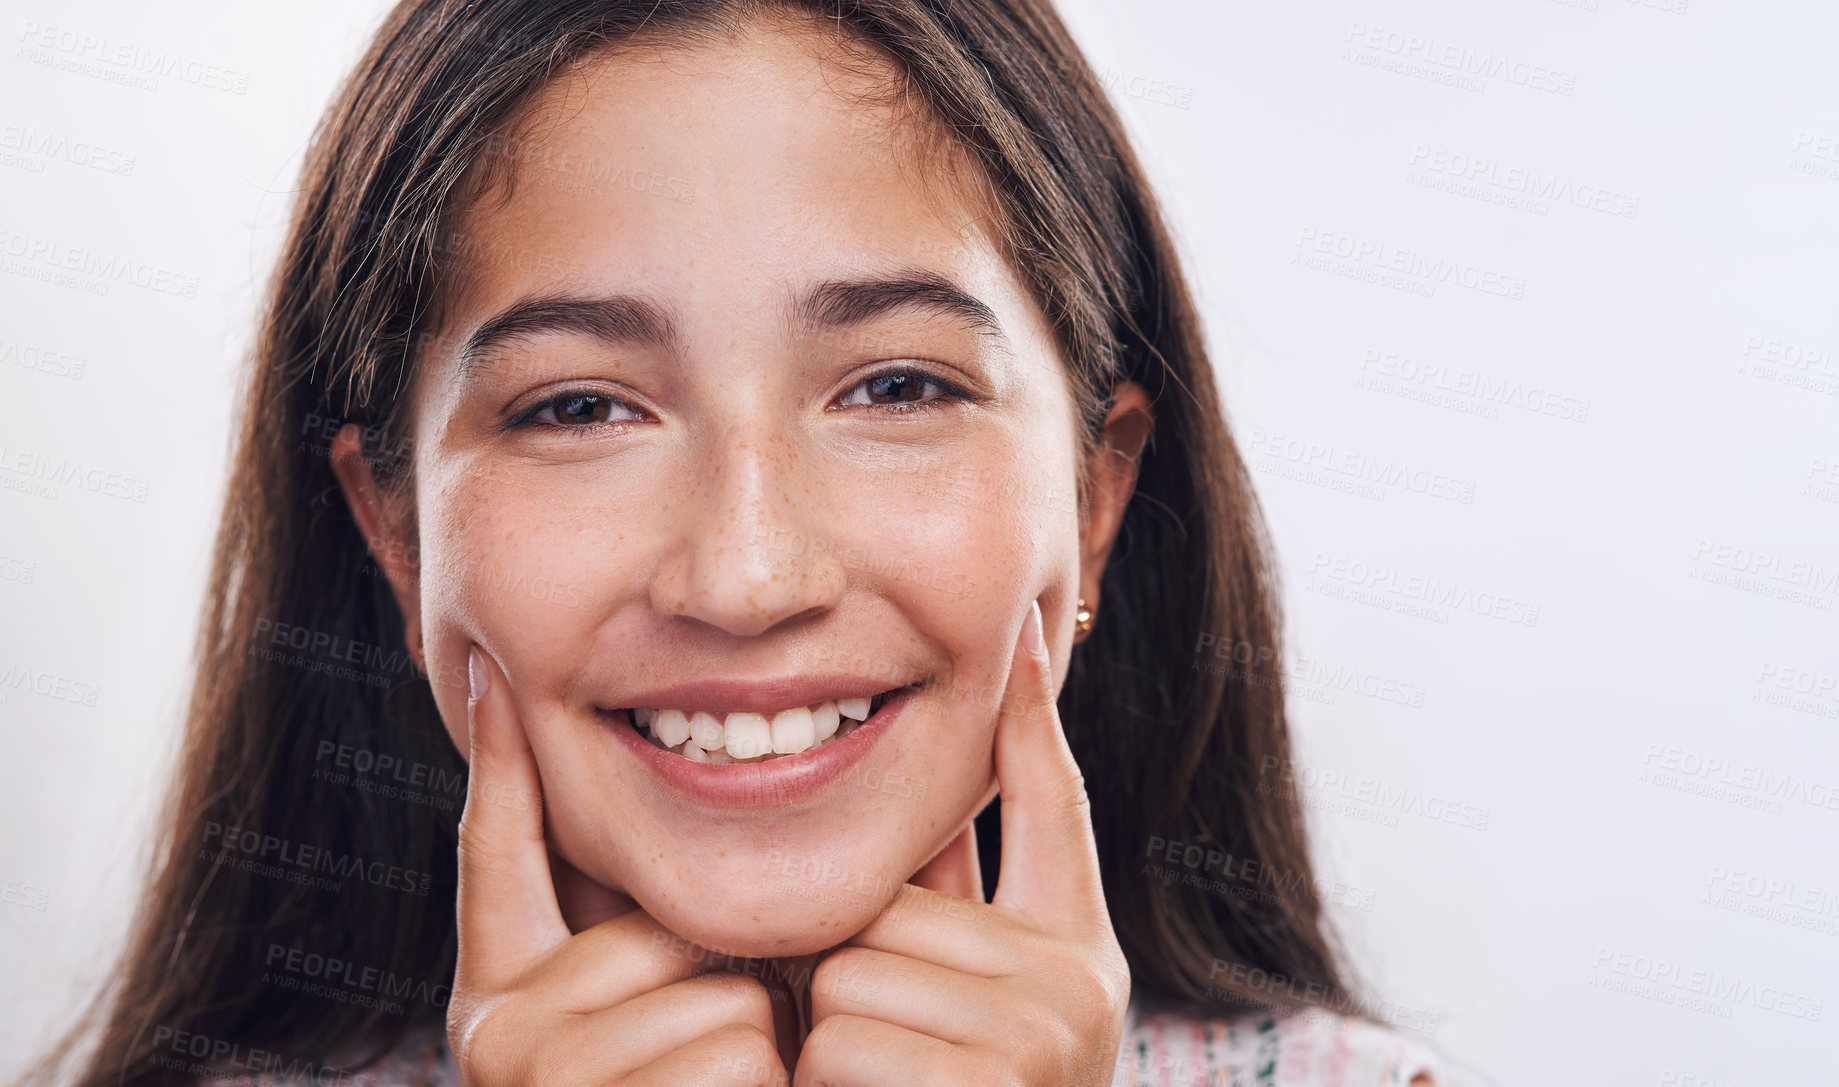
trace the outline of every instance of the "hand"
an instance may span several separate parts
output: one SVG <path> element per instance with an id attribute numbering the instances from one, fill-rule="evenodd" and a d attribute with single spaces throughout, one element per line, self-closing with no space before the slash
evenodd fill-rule
<path id="1" fill-rule="evenodd" d="M 678 940 L 637 907 L 571 935 L 558 902 L 545 845 L 540 783 L 535 762 L 503 673 L 484 651 L 474 647 L 470 663 L 472 694 L 468 708 L 471 773 L 459 837 L 458 959 L 446 1031 L 464 1083 L 472 1087 L 607 1085 L 769 1085 L 789 1082 L 777 1050 L 771 1001 L 760 980 L 731 972 L 696 972 Z"/>
<path id="2" fill-rule="evenodd" d="M 1002 802 L 1003 843 L 999 882 L 992 904 L 982 903 L 974 843 L 968 830 L 898 894 L 886 911 L 822 962 L 812 979 L 814 1025 L 796 1063 L 798 1087 L 903 1087 L 914 1084 L 1079 1087 L 1111 1084 L 1129 993 L 1129 971 L 1108 918 L 1084 781 L 1060 728 L 1037 601 L 1025 618 L 997 725 L 994 757 Z"/>

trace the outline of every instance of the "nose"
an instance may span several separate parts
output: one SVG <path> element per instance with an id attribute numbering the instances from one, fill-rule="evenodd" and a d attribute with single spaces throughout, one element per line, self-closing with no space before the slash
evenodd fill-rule
<path id="1" fill-rule="evenodd" d="M 681 533 L 654 576 L 651 588 L 652 605 L 661 615 L 691 619 L 737 636 L 756 636 L 790 620 L 827 611 L 839 603 L 847 576 L 834 554 L 825 525 L 834 523 L 821 480 L 807 475 L 789 437 L 753 426 L 734 426 L 698 451 L 699 477 L 677 506 Z"/>

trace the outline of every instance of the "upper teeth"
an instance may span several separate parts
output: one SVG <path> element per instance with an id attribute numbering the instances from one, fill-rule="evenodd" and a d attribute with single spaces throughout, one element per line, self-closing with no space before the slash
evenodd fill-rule
<path id="1" fill-rule="evenodd" d="M 641 708 L 632 711 L 635 725 L 650 732 L 659 745 L 701 762 L 727 762 L 803 752 L 851 729 L 870 715 L 871 697 L 828 700 L 812 706 L 793 707 L 770 715 L 739 711 L 720 716 L 705 711 Z"/>

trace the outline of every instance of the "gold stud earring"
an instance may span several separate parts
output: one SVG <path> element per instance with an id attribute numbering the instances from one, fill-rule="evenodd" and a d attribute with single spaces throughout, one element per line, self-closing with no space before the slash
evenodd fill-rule
<path id="1" fill-rule="evenodd" d="M 1077 608 L 1075 618 L 1075 626 L 1079 636 L 1089 633 L 1093 625 L 1093 612 L 1082 596 L 1077 602 Z"/>

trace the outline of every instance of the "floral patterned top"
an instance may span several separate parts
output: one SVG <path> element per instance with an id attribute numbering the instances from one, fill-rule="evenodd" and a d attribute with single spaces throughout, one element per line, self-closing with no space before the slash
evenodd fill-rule
<path id="1" fill-rule="evenodd" d="M 1200 1018 L 1170 1014 L 1142 1015 L 1132 1002 L 1112 1087 L 1440 1087 L 1442 1081 L 1435 1056 L 1428 1046 L 1372 1021 L 1315 1010 L 1244 1015 L 1231 1018 Z"/>
<path id="2" fill-rule="evenodd" d="M 1133 1000 L 1128 1016 L 1112 1087 L 1440 1087 L 1436 1058 L 1427 1046 L 1377 1023 L 1316 1010 L 1207 1019 L 1168 1014 L 1141 1015 Z M 443 1035 L 431 1034 L 410 1039 L 381 1061 L 358 1073 L 340 1075 L 336 1082 L 354 1087 L 459 1087 L 460 1077 Z M 232 1083 L 252 1087 L 308 1087 L 325 1079 L 264 1073 L 240 1076 L 205 1073 L 198 1082 L 214 1087 Z"/>

